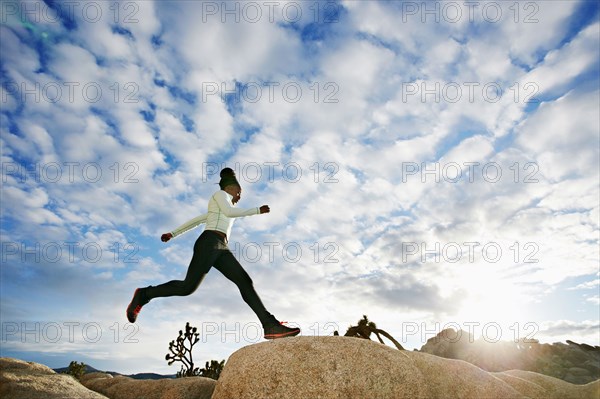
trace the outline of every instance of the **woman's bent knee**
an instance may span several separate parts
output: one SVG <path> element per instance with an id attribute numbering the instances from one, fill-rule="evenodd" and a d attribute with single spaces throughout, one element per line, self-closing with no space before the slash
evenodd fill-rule
<path id="1" fill-rule="evenodd" d="M 198 286 L 184 286 L 181 291 L 181 296 L 186 296 L 190 295 L 196 291 L 197 287 Z"/>
<path id="2" fill-rule="evenodd" d="M 190 295 L 194 292 L 195 292 L 198 286 L 198 284 L 194 284 L 186 283 L 185 281 L 181 281 L 181 282 L 178 286 L 176 291 L 177 291 L 176 295 L 181 296 L 186 296 Z"/>

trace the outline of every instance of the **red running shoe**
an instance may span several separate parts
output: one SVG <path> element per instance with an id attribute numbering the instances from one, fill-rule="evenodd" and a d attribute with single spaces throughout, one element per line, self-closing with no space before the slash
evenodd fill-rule
<path id="1" fill-rule="evenodd" d="M 137 288 L 134 293 L 133 297 L 130 303 L 127 308 L 126 312 L 127 318 L 130 323 L 135 323 L 138 315 L 144 305 L 148 303 L 148 300 L 145 299 L 143 293 L 140 288 Z"/>
<path id="2" fill-rule="evenodd" d="M 264 339 L 275 339 L 295 336 L 300 333 L 300 328 L 291 328 L 284 325 L 285 322 L 281 322 L 281 323 L 268 326 L 264 328 Z"/>

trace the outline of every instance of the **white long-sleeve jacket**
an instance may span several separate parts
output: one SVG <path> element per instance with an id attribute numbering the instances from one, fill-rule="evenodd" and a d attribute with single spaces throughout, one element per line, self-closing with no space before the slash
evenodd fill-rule
<path id="1" fill-rule="evenodd" d="M 172 236 L 176 237 L 198 226 L 199 224 L 206 223 L 205 230 L 216 230 L 225 233 L 229 239 L 234 218 L 260 214 L 260 208 L 258 207 L 243 209 L 235 207 L 232 203 L 232 196 L 221 189 L 213 194 L 208 203 L 208 212 L 204 214 L 200 215 L 171 231 Z"/>

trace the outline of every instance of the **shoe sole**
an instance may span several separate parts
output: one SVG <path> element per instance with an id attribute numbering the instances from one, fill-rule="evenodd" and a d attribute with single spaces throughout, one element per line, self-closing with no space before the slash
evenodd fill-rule
<path id="1" fill-rule="evenodd" d="M 295 330 L 283 333 L 277 334 L 269 334 L 264 336 L 265 339 L 269 340 L 287 337 L 295 336 L 299 334 L 300 333 L 300 329 L 296 329 L 298 330 Z"/>

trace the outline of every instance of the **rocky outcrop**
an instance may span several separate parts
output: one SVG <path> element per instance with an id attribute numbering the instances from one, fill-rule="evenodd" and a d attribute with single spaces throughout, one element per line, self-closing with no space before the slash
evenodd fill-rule
<path id="1" fill-rule="evenodd" d="M 93 372 L 91 373 L 87 373 L 83 375 L 80 379 L 80 382 L 85 385 L 85 383 L 94 379 L 109 378 L 113 378 L 113 375 L 107 373 L 101 372 Z"/>
<path id="2" fill-rule="evenodd" d="M 109 374 L 101 373 L 91 373 L 82 377 L 81 381 L 86 387 L 102 394 L 111 399 L 210 399 L 215 387 L 216 381 L 208 378 L 200 377 L 194 377 L 171 379 L 145 380 L 139 380 L 124 376 L 119 376 L 113 377 Z"/>
<path id="3" fill-rule="evenodd" d="M 346 337 L 294 337 L 256 344 L 242 348 L 230 356 L 218 381 L 212 399 L 274 398 L 296 397 L 301 398 L 341 399 L 360 398 L 422 398 L 433 399 L 437 398 L 476 399 L 485 398 L 596 399 L 600 393 L 600 381 L 584 385 L 574 385 L 548 376 L 518 371 L 491 373 L 464 361 L 447 359 L 419 352 L 400 351 L 372 341 Z"/>
<path id="4" fill-rule="evenodd" d="M 46 366 L 39 364 L 11 358 L 0 358 L 0 396 L 4 399 L 69 399 L 73 398 L 84 399 L 106 399 L 106 397 L 83 386 L 72 376 L 64 374 L 58 374 L 54 371 Z"/>
<path id="5" fill-rule="evenodd" d="M 511 341 L 490 342 L 480 338 L 476 340 L 468 332 L 461 330 L 447 329 L 440 332 L 436 337 L 430 338 L 419 351 L 451 359 L 458 359 L 467 361 L 487 371 L 503 371 L 516 369 L 530 371 L 558 378 L 574 384 L 585 384 L 600 379 L 600 348 L 584 344 L 578 344 L 572 341 L 566 343 L 541 344 L 534 340 L 530 341 L 522 340 L 516 343 Z"/>
<path id="6" fill-rule="evenodd" d="M 210 399 L 217 381 L 208 378 L 196 377 L 173 379 L 145 380 L 137 380 L 123 376 L 114 377 L 107 373 L 96 372 L 83 375 L 79 381 L 69 375 L 57 373 L 45 365 L 8 358 L 0 358 L 0 398 L 5 399 L 151 399 Z"/>

